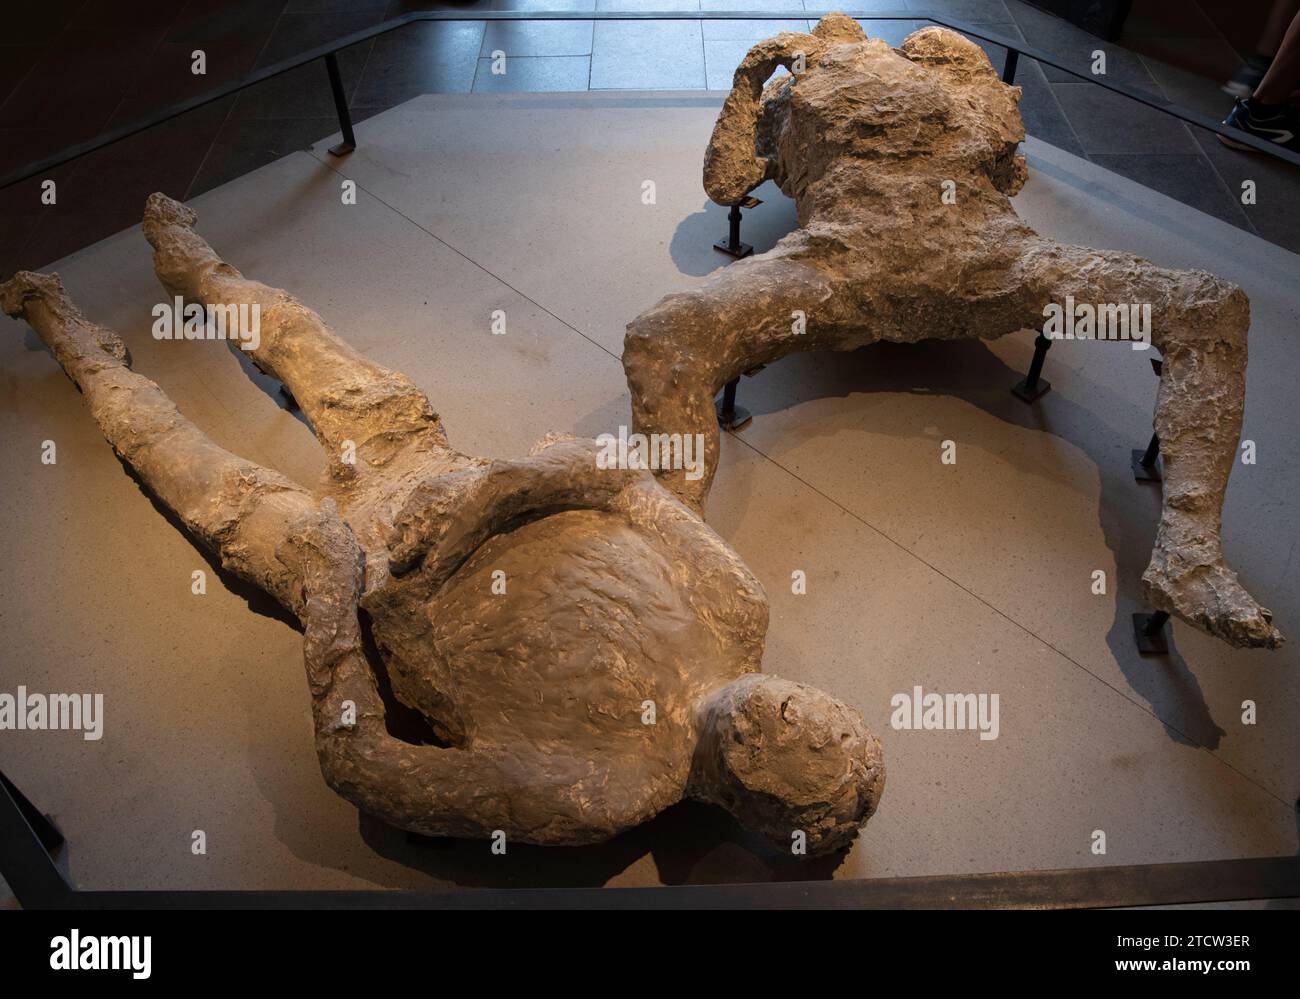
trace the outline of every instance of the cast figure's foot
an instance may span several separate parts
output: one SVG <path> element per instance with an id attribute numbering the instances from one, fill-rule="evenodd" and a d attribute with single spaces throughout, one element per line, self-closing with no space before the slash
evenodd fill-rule
<path id="1" fill-rule="evenodd" d="M 1152 607 L 1180 616 L 1210 634 L 1238 647 L 1278 648 L 1283 642 L 1283 636 L 1272 624 L 1272 613 L 1258 604 L 1239 582 L 1236 573 L 1226 566 L 1221 555 L 1194 564 L 1177 558 L 1178 566 L 1158 548 L 1142 578 L 1146 599 Z"/>

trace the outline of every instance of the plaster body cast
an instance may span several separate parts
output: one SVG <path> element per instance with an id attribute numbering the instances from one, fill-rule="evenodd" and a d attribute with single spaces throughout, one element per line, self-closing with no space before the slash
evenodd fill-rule
<path id="1" fill-rule="evenodd" d="M 453 449 L 427 397 L 409 379 L 362 356 L 288 293 L 245 278 L 194 232 L 195 213 L 158 193 L 147 202 L 144 227 L 164 289 L 193 303 L 258 307 L 261 341 L 246 348 L 254 365 L 285 383 L 329 457 L 327 474 L 314 491 L 220 448 L 182 415 L 156 384 L 129 369 L 122 340 L 79 314 L 56 276 L 24 272 L 0 287 L 0 306 L 31 324 L 82 392 L 105 436 L 146 485 L 227 568 L 277 598 L 302 623 L 318 758 L 327 783 L 348 800 L 396 826 L 421 833 L 552 844 L 584 844 L 608 839 L 687 797 L 718 804 L 786 849 L 798 833 L 811 855 L 845 848 L 875 809 L 885 782 L 880 747 L 856 711 L 820 690 L 758 672 L 769 615 L 765 593 L 730 548 L 645 469 L 600 467 L 598 442 L 550 434 L 524 459 L 488 460 Z M 397 700 L 424 721 L 419 734 L 395 736 L 378 688 L 381 672 Z M 369 656 L 363 625 L 369 624 L 377 655 Z"/>
<path id="2" fill-rule="evenodd" d="M 638 433 L 703 433 L 706 472 L 694 481 L 673 470 L 658 475 L 685 503 L 702 510 L 717 465 L 719 432 L 713 404 L 717 389 L 742 373 L 798 350 L 851 350 L 876 341 L 914 342 L 924 339 L 993 338 L 1043 325 L 1045 304 L 1064 301 L 1150 305 L 1150 341 L 1164 356 L 1154 421 L 1164 458 L 1163 511 L 1143 585 L 1147 603 L 1235 646 L 1275 647 L 1283 641 L 1270 613 L 1247 592 L 1224 560 L 1220 537 L 1222 504 L 1242 427 L 1250 304 L 1239 287 L 1203 271 L 1164 269 L 1130 254 L 1064 245 L 1038 235 L 1018 217 L 1010 201 L 1026 180 L 1019 88 L 1002 84 L 981 48 L 955 32 L 933 27 L 911 33 L 899 49 L 865 35 L 857 22 L 842 14 L 827 14 L 811 34 L 786 32 L 752 47 L 738 68 L 706 152 L 703 186 L 718 204 L 735 204 L 769 178 L 796 202 L 798 227 L 768 252 L 728 265 L 700 288 L 667 297 L 628 325 L 623 357 Z M 780 66 L 795 66 L 795 74 L 772 75 Z"/>

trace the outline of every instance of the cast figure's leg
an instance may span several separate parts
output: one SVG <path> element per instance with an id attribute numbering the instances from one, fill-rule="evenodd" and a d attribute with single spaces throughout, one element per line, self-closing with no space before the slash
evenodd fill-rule
<path id="1" fill-rule="evenodd" d="M 56 276 L 22 272 L 0 287 L 0 307 L 33 327 L 83 393 L 106 438 L 149 487 L 228 568 L 273 594 L 303 622 L 306 667 L 312 693 L 318 755 L 326 781 L 347 799 L 399 826 L 432 834 L 485 836 L 502 827 L 514 838 L 527 838 L 530 823 L 570 823 L 581 838 L 588 815 L 549 816 L 527 812 L 533 773 L 552 772 L 564 781 L 601 783 L 588 764 L 575 761 L 563 769 L 553 759 L 535 762 L 535 771 L 512 760 L 506 768 L 475 752 L 409 745 L 387 735 L 382 701 L 365 657 L 357 614 L 362 574 L 358 542 L 327 501 L 319 508 L 311 495 L 282 476 L 224 451 L 185 418 L 156 384 L 126 367 L 124 346 L 115 334 L 86 320 L 69 299 Z"/>
<path id="2" fill-rule="evenodd" d="M 1236 460 L 1244 410 L 1249 303 L 1241 289 L 1204 271 L 1162 269 L 1130 254 L 1059 245 L 1045 238 L 1027 241 L 1020 263 L 1026 296 L 1022 323 L 1042 325 L 1042 307 L 1049 302 L 1063 303 L 1068 294 L 1078 303 L 1151 304 L 1151 341 L 1162 353 L 1163 363 L 1154 421 L 1163 457 L 1163 509 L 1152 558 L 1143 578 L 1145 597 L 1154 608 L 1173 614 L 1236 646 L 1277 647 L 1283 638 L 1271 622 L 1271 613 L 1253 600 L 1224 561 L 1220 536 L 1222 507 L 1230 473 Z"/>
<path id="3" fill-rule="evenodd" d="M 1164 505 L 1153 556 L 1143 578 L 1147 602 L 1235 645 L 1275 647 L 1282 640 L 1267 611 L 1247 593 L 1223 559 L 1220 536 L 1222 503 L 1241 433 L 1250 308 L 1240 289 L 1205 272 L 1161 269 L 1133 255 L 1065 246 L 1018 231 L 1010 233 L 1024 243 L 1006 257 L 1005 283 L 980 298 L 957 303 L 974 335 L 993 335 L 1042 327 L 1044 305 L 1072 296 L 1077 303 L 1151 304 L 1153 345 L 1165 356 L 1155 419 L 1165 463 Z M 668 297 L 629 324 L 624 354 L 636 430 L 643 433 L 703 433 L 706 443 L 706 474 L 689 482 L 679 470 L 660 474 L 661 481 L 687 503 L 701 510 L 716 468 L 719 436 L 712 400 L 719 387 L 745 370 L 803 349 L 853 349 L 877 339 L 890 339 L 897 317 L 865 315 L 860 285 L 868 280 L 868 265 L 819 264 L 813 254 L 790 252 L 801 244 L 797 236 L 769 254 L 731 265 L 701 289 Z"/>
<path id="4" fill-rule="evenodd" d="M 623 362 L 631 396 L 634 430 L 639 433 L 701 434 L 705 442 L 705 473 L 696 480 L 687 479 L 683 469 L 661 472 L 659 481 L 697 511 L 702 510 L 716 470 L 720 437 L 713 397 L 724 384 L 748 369 L 800 350 L 850 349 L 871 341 L 871 336 L 848 294 L 844 274 L 778 248 L 770 253 L 729 265 L 703 288 L 668 296 L 628 324 L 624 345 Z"/>
<path id="5" fill-rule="evenodd" d="M 57 276 L 21 272 L 0 287 L 0 305 L 9 316 L 27 320 L 83 394 L 107 440 L 156 495 L 208 547 L 220 556 L 222 565 L 275 596 L 289 611 L 302 613 L 301 580 L 276 557 L 277 546 L 294 531 L 325 516 L 308 493 L 282 475 L 245 460 L 219 447 L 183 415 L 155 383 L 127 368 L 124 345 L 114 333 L 87 321 L 70 301 Z"/>
<path id="6" fill-rule="evenodd" d="M 197 216 L 191 209 L 157 192 L 147 199 L 143 230 L 154 249 L 155 271 L 167 292 L 214 309 L 243 304 L 260 308 L 259 344 L 248 353 L 258 368 L 283 382 L 307 416 L 329 456 L 331 474 L 338 483 L 352 482 L 368 469 L 387 465 L 404 452 L 448 449 L 440 422 L 424 393 L 407 378 L 365 358 L 328 328 L 319 316 L 285 292 L 249 279 L 219 257 L 193 229 Z M 354 451 L 355 463 L 342 456 Z"/>

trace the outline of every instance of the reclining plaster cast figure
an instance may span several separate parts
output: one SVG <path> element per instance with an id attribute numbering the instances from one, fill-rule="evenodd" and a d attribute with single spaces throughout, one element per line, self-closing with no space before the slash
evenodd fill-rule
<path id="1" fill-rule="evenodd" d="M 686 797 L 716 803 L 786 848 L 801 829 L 810 855 L 844 848 L 875 809 L 885 782 L 880 747 L 856 711 L 817 689 L 758 673 L 768 618 L 766 595 L 729 547 L 647 472 L 597 468 L 597 442 L 550 436 L 523 460 L 493 461 L 463 455 L 451 447 L 427 398 L 409 379 L 362 357 L 288 294 L 244 278 L 193 231 L 193 212 L 157 193 L 148 200 L 143 230 L 155 251 L 155 271 L 168 293 L 214 308 L 257 304 L 262 320 L 253 362 L 289 388 L 330 456 L 328 473 L 315 493 L 218 447 L 181 414 L 155 383 L 129 369 L 122 340 L 79 314 L 56 276 L 22 272 L 0 287 L 0 306 L 30 323 L 83 394 L 107 439 L 144 482 L 229 569 L 275 597 L 301 620 L 320 766 L 329 785 L 360 808 L 398 827 L 429 835 L 488 837 L 500 829 L 513 841 L 580 845 L 607 839 Z M 374 675 L 363 651 L 360 611 L 366 612 L 396 698 L 423 715 L 443 746 L 407 743 L 389 734 Z M 493 593 L 497 570 L 505 573 L 505 594 Z"/>
<path id="2" fill-rule="evenodd" d="M 1248 299 L 1239 288 L 1204 271 L 1163 269 L 1130 254 L 1066 246 L 1038 236 L 1017 216 L 1009 200 L 1027 179 L 1025 161 L 1016 151 L 1025 134 L 1018 108 L 1020 89 L 1003 84 L 978 46 L 950 30 L 929 27 L 910 34 L 899 50 L 865 35 L 855 20 L 830 13 L 810 34 L 785 32 L 752 47 L 738 68 L 706 153 L 703 184 L 712 201 L 732 206 L 770 177 L 796 202 L 798 227 L 768 252 L 731 264 L 698 289 L 666 298 L 628 325 L 624 358 L 637 432 L 705 434 L 705 474 L 693 482 L 671 471 L 659 476 L 687 504 L 701 511 L 717 465 L 719 434 L 713 400 L 719 388 L 743 372 L 798 350 L 852 350 L 872 342 L 996 336 L 1042 326 L 1045 305 L 1066 302 L 1151 304 L 1151 341 L 1164 355 L 1155 419 L 1164 458 L 1163 510 L 1151 561 L 1142 579 L 1148 603 L 1236 646 L 1278 646 L 1282 635 L 1224 562 L 1220 543 L 1221 509 L 1242 426 L 1249 317 Z M 945 182 L 955 182 L 956 204 L 943 200 Z M 806 316 L 804 332 L 791 321 L 797 310 Z M 766 82 L 781 65 L 795 70 Z"/>

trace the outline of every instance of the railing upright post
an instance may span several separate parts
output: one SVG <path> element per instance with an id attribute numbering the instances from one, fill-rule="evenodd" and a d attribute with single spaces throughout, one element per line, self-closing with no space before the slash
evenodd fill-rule
<path id="1" fill-rule="evenodd" d="M 1018 58 L 1019 54 L 1018 50 L 1012 48 L 1008 48 L 1006 54 L 1002 76 L 1002 82 L 1009 84 L 1013 84 L 1018 64 Z"/>
<path id="2" fill-rule="evenodd" d="M 334 101 L 339 119 L 342 141 L 328 150 L 331 155 L 342 156 L 352 152 L 356 147 L 355 137 L 335 52 L 329 52 L 324 57 Z"/>

